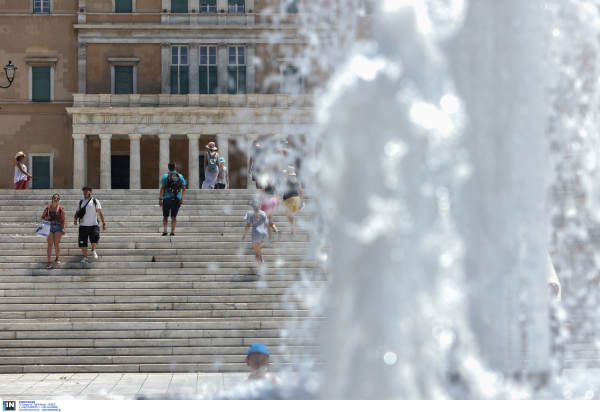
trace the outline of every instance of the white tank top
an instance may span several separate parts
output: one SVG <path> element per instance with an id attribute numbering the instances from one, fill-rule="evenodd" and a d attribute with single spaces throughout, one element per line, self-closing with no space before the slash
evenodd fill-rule
<path id="1" fill-rule="evenodd" d="M 16 183 L 23 180 L 27 180 L 27 175 L 21 172 L 17 166 L 16 164 L 15 167 L 15 172 L 14 179 L 14 183 Z M 27 167 L 21 162 L 22 167 L 25 172 L 27 172 Z"/>

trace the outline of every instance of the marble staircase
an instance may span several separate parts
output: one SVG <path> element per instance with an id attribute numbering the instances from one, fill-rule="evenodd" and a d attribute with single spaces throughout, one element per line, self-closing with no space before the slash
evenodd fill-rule
<path id="1" fill-rule="evenodd" d="M 322 319 L 313 315 L 306 297 L 316 293 L 329 276 L 314 270 L 315 262 L 306 260 L 308 218 L 310 211 L 310 196 L 306 197 L 307 208 L 298 214 L 297 235 L 292 238 L 285 215 L 280 210 L 273 219 L 283 234 L 280 240 L 262 249 L 268 268 L 264 275 L 257 275 L 249 235 L 245 244 L 241 241 L 250 200 L 258 195 L 258 191 L 244 190 L 211 191 L 189 190 L 179 214 L 176 236 L 162 237 L 162 217 L 157 190 L 97 190 L 92 194 L 100 200 L 109 228 L 102 233 L 98 249 L 99 259 L 82 264 L 73 217 L 81 192 L 77 190 L 39 190 L 23 192 L 0 190 L 0 373 L 143 372 L 245 372 L 245 351 L 250 344 L 261 341 L 271 348 L 273 365 L 282 367 L 290 362 L 319 362 L 320 356 L 314 336 Z M 46 270 L 46 239 L 34 235 L 43 211 L 54 193 L 59 193 L 67 215 L 67 231 L 61 242 L 61 262 Z"/>

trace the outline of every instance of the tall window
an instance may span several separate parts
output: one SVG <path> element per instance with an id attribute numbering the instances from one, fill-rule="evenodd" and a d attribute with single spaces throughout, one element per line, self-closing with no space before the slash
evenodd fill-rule
<path id="1" fill-rule="evenodd" d="M 134 94 L 133 79 L 133 66 L 114 66 L 115 74 L 115 94 Z"/>
<path id="2" fill-rule="evenodd" d="M 245 0 L 228 0 L 229 9 L 229 13 L 244 13 L 245 5 Z"/>
<path id="3" fill-rule="evenodd" d="M 33 66 L 32 69 L 32 101 L 37 102 L 51 102 L 51 68 L 47 66 Z"/>
<path id="4" fill-rule="evenodd" d="M 288 65 L 281 68 L 281 94 L 304 94 L 304 80 L 299 67 Z"/>
<path id="5" fill-rule="evenodd" d="M 188 0 L 171 0 L 171 13 L 188 13 Z"/>
<path id="6" fill-rule="evenodd" d="M 299 0 L 282 0 L 283 5 L 283 9 L 285 13 L 298 13 L 299 11 Z"/>
<path id="7" fill-rule="evenodd" d="M 34 0 L 34 13 L 37 14 L 49 14 L 50 12 L 50 0 Z"/>
<path id="8" fill-rule="evenodd" d="M 133 1 L 131 0 L 115 0 L 115 13 L 132 13 L 133 11 Z"/>
<path id="9" fill-rule="evenodd" d="M 216 46 L 200 46 L 200 62 L 199 73 L 200 77 L 199 90 L 199 94 L 217 94 L 217 50 Z"/>
<path id="10" fill-rule="evenodd" d="M 246 94 L 246 71 L 245 52 L 245 48 L 240 46 L 229 46 L 228 71 L 228 94 Z"/>
<path id="11" fill-rule="evenodd" d="M 216 13 L 216 0 L 200 0 L 200 13 Z"/>
<path id="12" fill-rule="evenodd" d="M 171 94 L 189 94 L 189 71 L 188 50 L 188 46 L 172 46 L 171 65 Z"/>

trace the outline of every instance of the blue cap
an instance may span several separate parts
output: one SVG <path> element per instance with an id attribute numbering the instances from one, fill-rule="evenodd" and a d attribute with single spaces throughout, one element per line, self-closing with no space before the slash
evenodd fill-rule
<path id="1" fill-rule="evenodd" d="M 247 353 L 247 358 L 250 354 L 255 353 L 263 353 L 269 356 L 270 355 L 268 349 L 264 344 L 260 343 L 255 343 L 250 346 Z"/>
<path id="2" fill-rule="evenodd" d="M 225 160 L 222 156 L 219 160 L 220 163 L 224 163 L 225 161 Z"/>
<path id="3" fill-rule="evenodd" d="M 251 206 L 255 206 L 257 207 L 261 205 L 260 201 L 257 199 L 253 199 L 250 204 Z"/>

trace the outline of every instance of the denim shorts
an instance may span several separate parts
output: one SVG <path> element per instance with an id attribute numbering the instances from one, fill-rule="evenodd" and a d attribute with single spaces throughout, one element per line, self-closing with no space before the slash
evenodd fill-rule
<path id="1" fill-rule="evenodd" d="M 50 233 L 62 233 L 63 228 L 61 222 L 52 222 L 51 225 L 50 229 Z"/>

